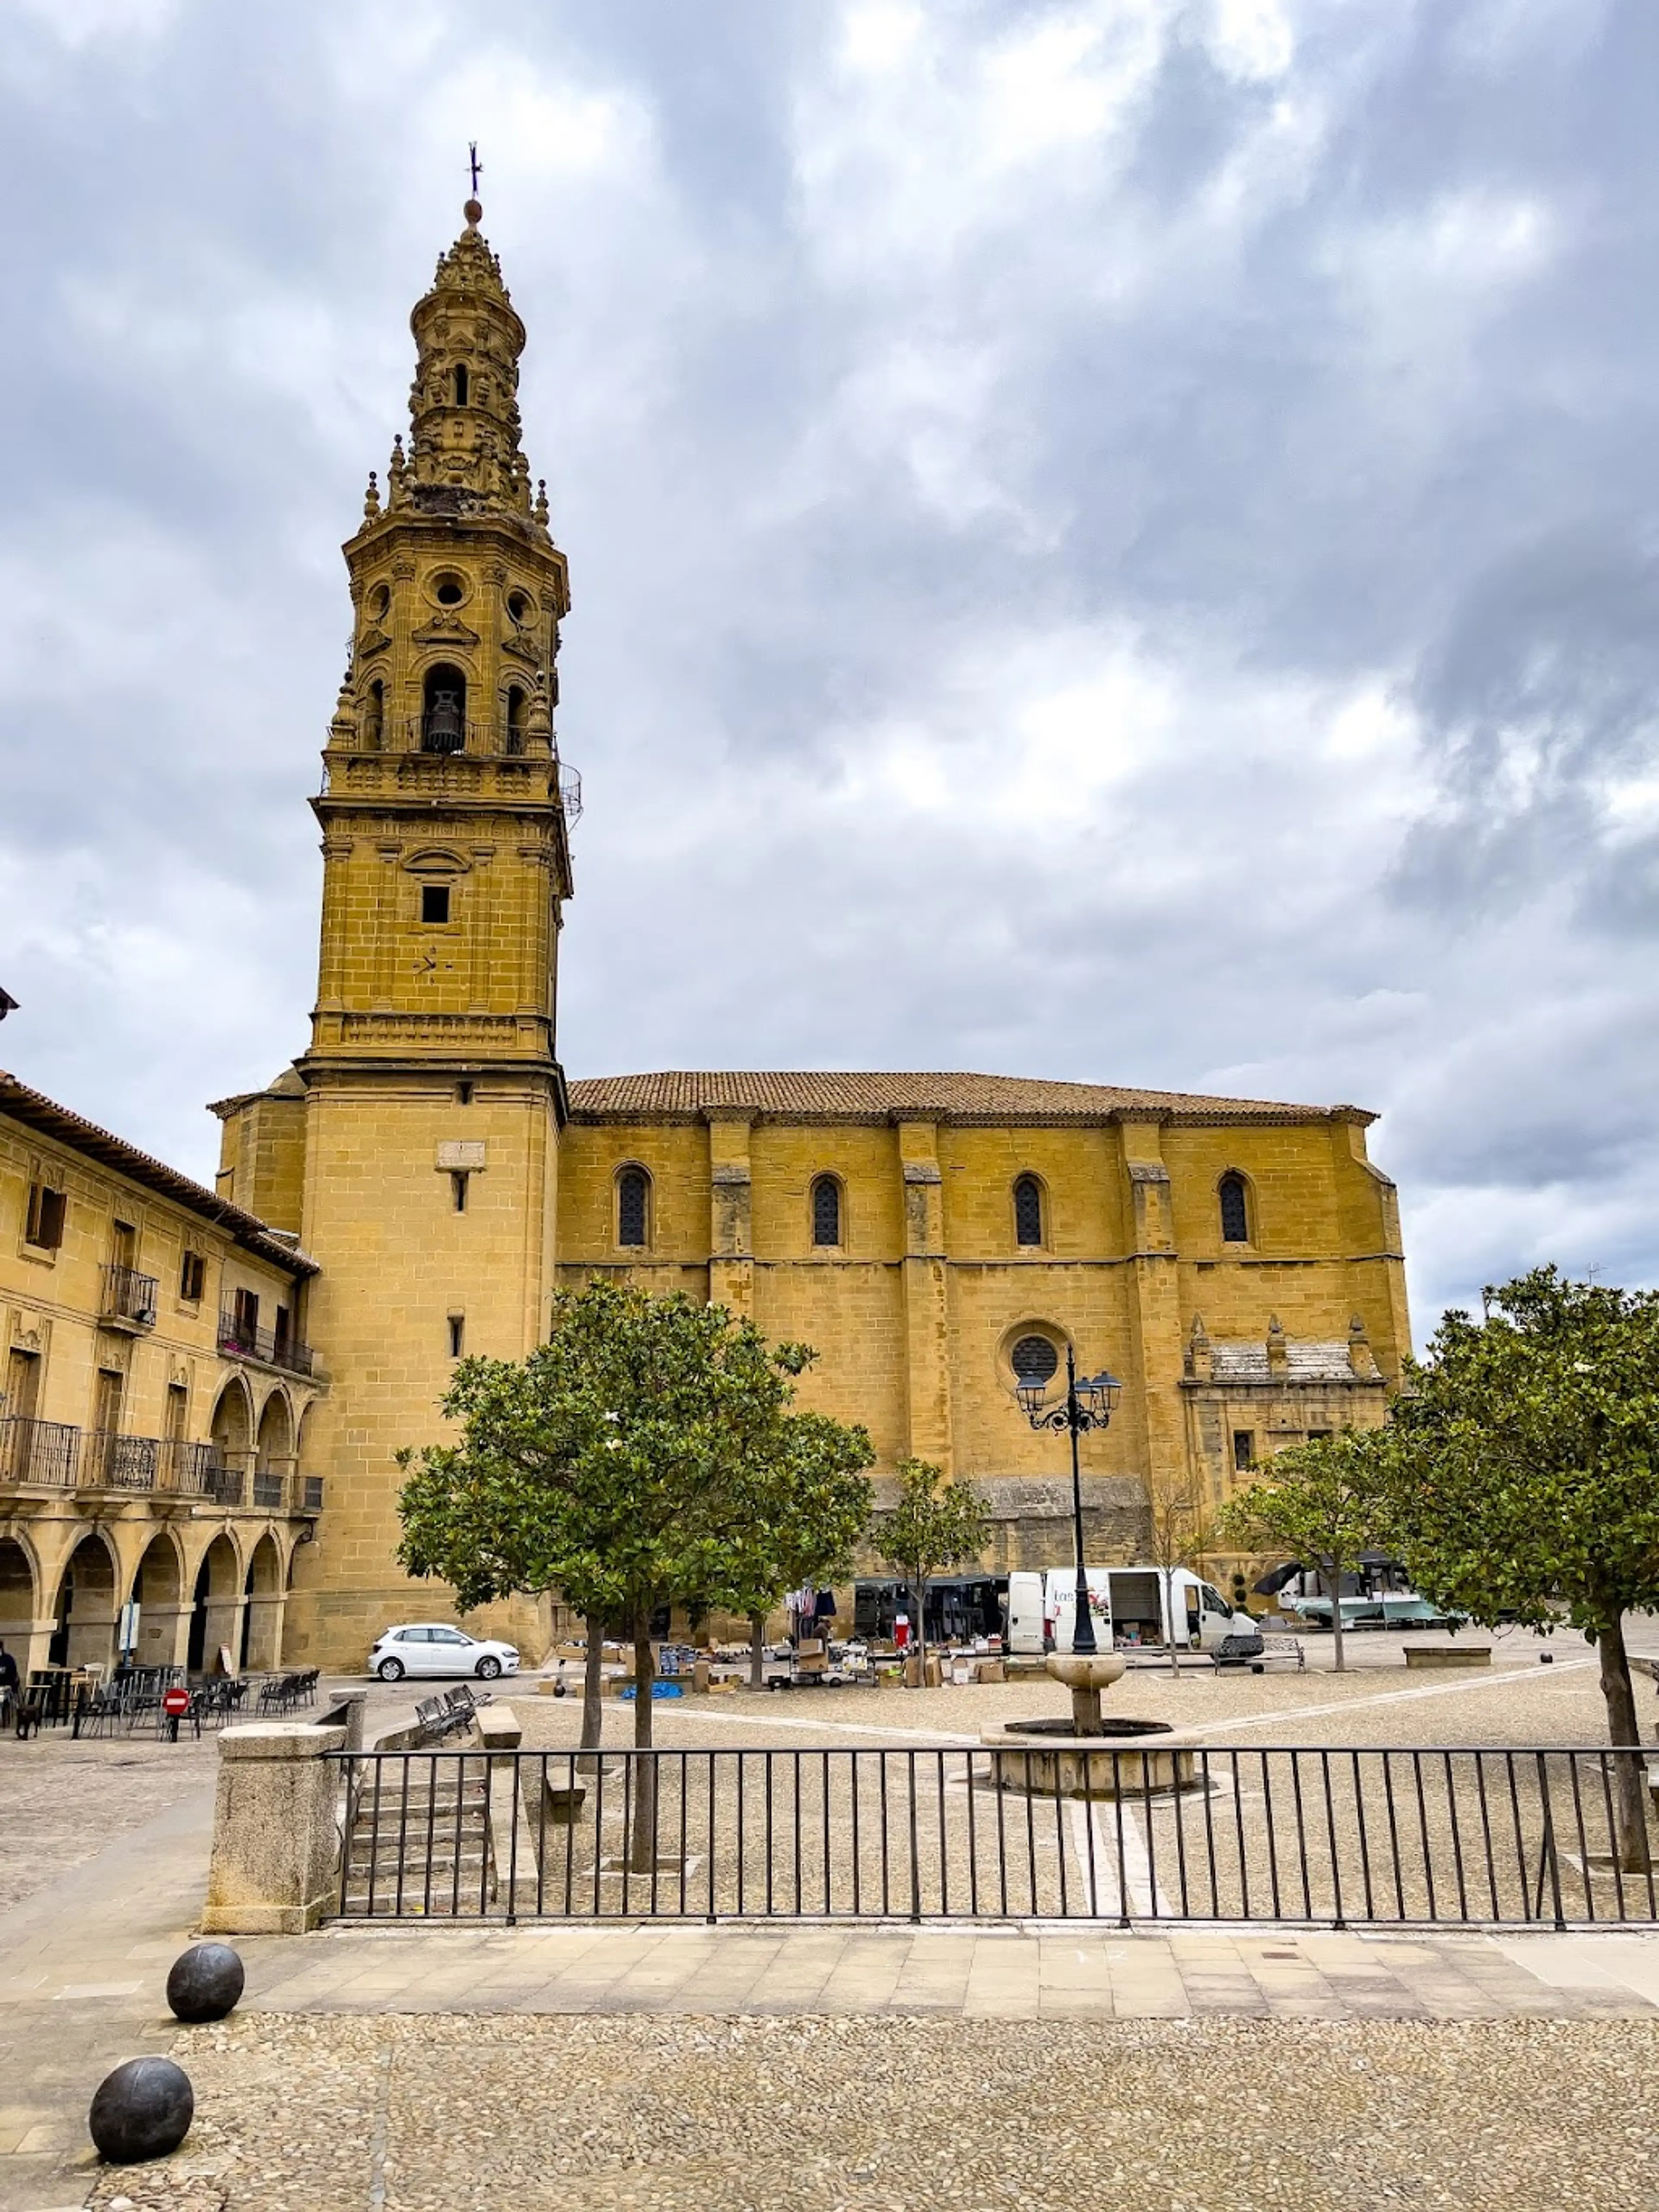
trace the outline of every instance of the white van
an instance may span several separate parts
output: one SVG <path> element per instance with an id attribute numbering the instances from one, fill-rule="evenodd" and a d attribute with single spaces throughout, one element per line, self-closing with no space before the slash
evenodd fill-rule
<path id="1" fill-rule="evenodd" d="M 1173 1627 L 1168 1616 L 1172 1598 L 1174 1609 L 1173 1638 L 1179 1648 L 1212 1650 L 1229 1635 L 1255 1633 L 1255 1625 L 1248 1614 L 1237 1614 L 1220 1592 L 1189 1569 L 1177 1568 L 1170 1571 L 1144 1566 L 1085 1569 L 1097 1643 L 1100 1650 L 1168 1649 Z M 1012 1573 L 1009 1577 L 1006 1648 L 1012 1653 L 1070 1652 L 1073 1648 L 1076 1583 L 1075 1568 Z"/>

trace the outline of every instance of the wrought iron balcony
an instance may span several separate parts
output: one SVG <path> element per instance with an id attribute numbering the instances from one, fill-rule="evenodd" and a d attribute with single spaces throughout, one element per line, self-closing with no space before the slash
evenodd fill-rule
<path id="1" fill-rule="evenodd" d="M 195 1443 L 176 1438 L 161 1439 L 157 1466 L 157 1490 L 186 1496 L 211 1498 L 216 1494 L 214 1486 L 222 1465 L 217 1446 L 210 1443 Z"/>
<path id="2" fill-rule="evenodd" d="M 283 1506 L 287 1478 L 281 1473 L 274 1470 L 256 1468 L 252 1475 L 252 1503 L 255 1508 L 280 1512 Z"/>
<path id="3" fill-rule="evenodd" d="M 322 1512 L 324 1501 L 324 1478 L 316 1475 L 306 1474 L 296 1478 L 301 1486 L 301 1494 L 296 1509 L 299 1512 L 308 1515 Z"/>
<path id="4" fill-rule="evenodd" d="M 220 1352 L 228 1356 L 247 1358 L 307 1376 L 313 1372 L 314 1357 L 311 1347 L 295 1337 L 291 1331 L 272 1331 L 249 1323 L 233 1309 L 222 1309 L 216 1340 Z"/>
<path id="5" fill-rule="evenodd" d="M 16 1486 L 46 1486 L 59 1488 L 74 1488 L 79 1467 L 82 1433 L 78 1427 L 21 1416 L 0 1418 L 0 1483 Z"/>
<path id="6" fill-rule="evenodd" d="M 81 1486 L 84 1488 L 110 1488 L 152 1492 L 155 1487 L 162 1446 L 160 1439 L 127 1435 L 101 1429 L 88 1433 L 82 1464 Z"/>
<path id="7" fill-rule="evenodd" d="M 142 1328 L 153 1328 L 156 1319 L 157 1279 L 124 1265 L 108 1264 L 103 1269 L 102 1319 Z"/>
<path id="8" fill-rule="evenodd" d="M 246 1492 L 247 1475 L 240 1455 L 233 1455 L 230 1458 L 216 1460 L 210 1471 L 204 1494 L 221 1506 L 240 1508 Z"/>

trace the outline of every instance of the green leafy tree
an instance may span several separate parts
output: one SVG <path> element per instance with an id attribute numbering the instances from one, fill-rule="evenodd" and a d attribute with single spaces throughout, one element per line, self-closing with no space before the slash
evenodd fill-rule
<path id="1" fill-rule="evenodd" d="M 781 1450 L 762 1468 L 761 1491 L 731 1557 L 732 1609 L 747 1613 L 751 1632 L 751 1683 L 763 1684 L 765 1617 L 787 1590 L 805 1583 L 828 1583 L 851 1571 L 854 1547 L 869 1522 L 872 1492 L 866 1473 L 875 1455 L 866 1431 L 811 1412 L 787 1415 Z"/>
<path id="2" fill-rule="evenodd" d="M 1659 1607 L 1659 1295 L 1572 1280 L 1547 1266 L 1486 1292 L 1484 1319 L 1449 1310 L 1396 1407 L 1391 1434 L 1391 1538 L 1425 1595 L 1489 1625 L 1506 1617 L 1546 1629 L 1563 1615 L 1596 1647 L 1611 1743 L 1635 1747 L 1640 1739 L 1623 1626 L 1626 1613 Z M 1637 1759 L 1618 1760 L 1620 1850 L 1628 1867 L 1649 1863 L 1644 1778 Z"/>
<path id="3" fill-rule="evenodd" d="M 790 1411 L 794 1381 L 815 1356 L 805 1345 L 770 1345 L 754 1324 L 720 1308 L 600 1280 L 556 1299 L 550 1338 L 520 1363 L 472 1358 L 458 1365 L 442 1410 L 462 1426 L 459 1443 L 402 1453 L 400 1559 L 412 1574 L 447 1580 L 464 1610 L 514 1592 L 559 1592 L 589 1623 L 584 1748 L 599 1741 L 598 1648 L 603 1624 L 619 1624 L 635 1645 L 635 1744 L 649 1749 L 653 1735 L 651 1613 L 663 1605 L 749 1612 L 778 1596 L 794 1558 L 851 1542 L 843 1529 L 866 1518 L 870 1492 L 859 1476 L 873 1455 L 864 1431 Z M 633 1853 L 649 1855 L 654 1833 L 654 1762 L 641 1761 L 637 1773 Z"/>
<path id="4" fill-rule="evenodd" d="M 991 1517 L 980 1495 L 965 1478 L 945 1481 L 940 1467 L 914 1457 L 901 1462 L 896 1470 L 900 1489 L 897 1506 L 878 1516 L 871 1533 L 873 1546 L 883 1562 L 898 1571 L 908 1584 L 917 1612 L 917 1653 L 925 1681 L 926 1644 L 925 1616 L 927 1583 L 941 1570 L 976 1559 L 988 1537 Z"/>
<path id="5" fill-rule="evenodd" d="M 1383 1432 L 1373 1430 L 1346 1430 L 1278 1452 L 1258 1480 L 1235 1492 L 1222 1509 L 1219 1528 L 1227 1540 L 1246 1550 L 1283 1553 L 1317 1569 L 1331 1586 L 1335 1668 L 1346 1670 L 1345 1634 L 1341 1613 L 1341 1582 L 1358 1565 L 1361 1553 L 1376 1545 L 1387 1509 L 1382 1469 L 1388 1446 Z"/>

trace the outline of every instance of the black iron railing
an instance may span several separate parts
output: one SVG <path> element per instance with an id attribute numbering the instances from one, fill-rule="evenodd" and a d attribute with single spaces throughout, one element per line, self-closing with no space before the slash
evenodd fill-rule
<path id="1" fill-rule="evenodd" d="M 216 1446 L 210 1443 L 189 1442 L 176 1438 L 161 1439 L 157 1465 L 156 1488 L 188 1496 L 212 1497 L 221 1464 Z"/>
<path id="2" fill-rule="evenodd" d="M 252 1503 L 255 1507 L 267 1510 L 280 1511 L 283 1505 L 285 1492 L 285 1479 L 281 1473 L 267 1469 L 255 1469 L 252 1477 Z"/>
<path id="3" fill-rule="evenodd" d="M 0 1419 L 0 1482 L 72 1488 L 76 1483 L 82 1431 L 76 1427 L 18 1415 Z"/>
<path id="4" fill-rule="evenodd" d="M 238 1314 L 234 1309 L 222 1309 L 219 1319 L 217 1342 L 220 1352 L 307 1375 L 313 1373 L 314 1357 L 312 1348 L 289 1332 L 263 1328 Z"/>
<path id="5" fill-rule="evenodd" d="M 316 1475 L 306 1474 L 298 1478 L 301 1486 L 301 1492 L 297 1510 L 303 1514 L 321 1513 L 324 1502 L 324 1478 Z"/>
<path id="6" fill-rule="evenodd" d="M 151 1491 L 156 1487 L 158 1469 L 162 1447 L 160 1440 L 97 1429 L 88 1435 L 82 1462 L 81 1483 L 83 1487 Z"/>
<path id="7" fill-rule="evenodd" d="M 1091 1754 L 1089 1797 L 993 1786 L 988 1754 L 963 1749 L 607 1750 L 604 1755 L 440 1749 L 337 1756 L 347 1794 L 338 1911 L 343 1917 L 738 1918 L 1084 1920 L 1130 1926 L 1194 1922 L 1347 1926 L 1651 1924 L 1659 1916 L 1644 1753 L 1585 1748 L 1211 1749 L 1192 1746 L 1188 1787 L 1159 1790 L 1138 1751 Z"/>
<path id="8" fill-rule="evenodd" d="M 128 1322 L 137 1326 L 153 1327 L 156 1318 L 157 1279 L 140 1273 L 129 1267 L 110 1263 L 103 1269 L 102 1313 L 104 1318 Z"/>
<path id="9" fill-rule="evenodd" d="M 204 1494 L 222 1506 L 240 1508 L 247 1490 L 247 1472 L 240 1455 L 216 1461 L 209 1470 Z"/>

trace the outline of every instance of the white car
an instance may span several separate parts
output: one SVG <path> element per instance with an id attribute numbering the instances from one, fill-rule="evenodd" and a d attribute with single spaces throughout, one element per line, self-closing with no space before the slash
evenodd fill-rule
<path id="1" fill-rule="evenodd" d="M 501 1640 L 476 1638 L 447 1624 L 418 1624 L 392 1626 L 380 1634 L 368 1655 L 368 1670 L 386 1682 L 395 1682 L 405 1676 L 447 1676 L 473 1675 L 487 1680 L 517 1673 L 520 1657 L 516 1647 Z"/>

